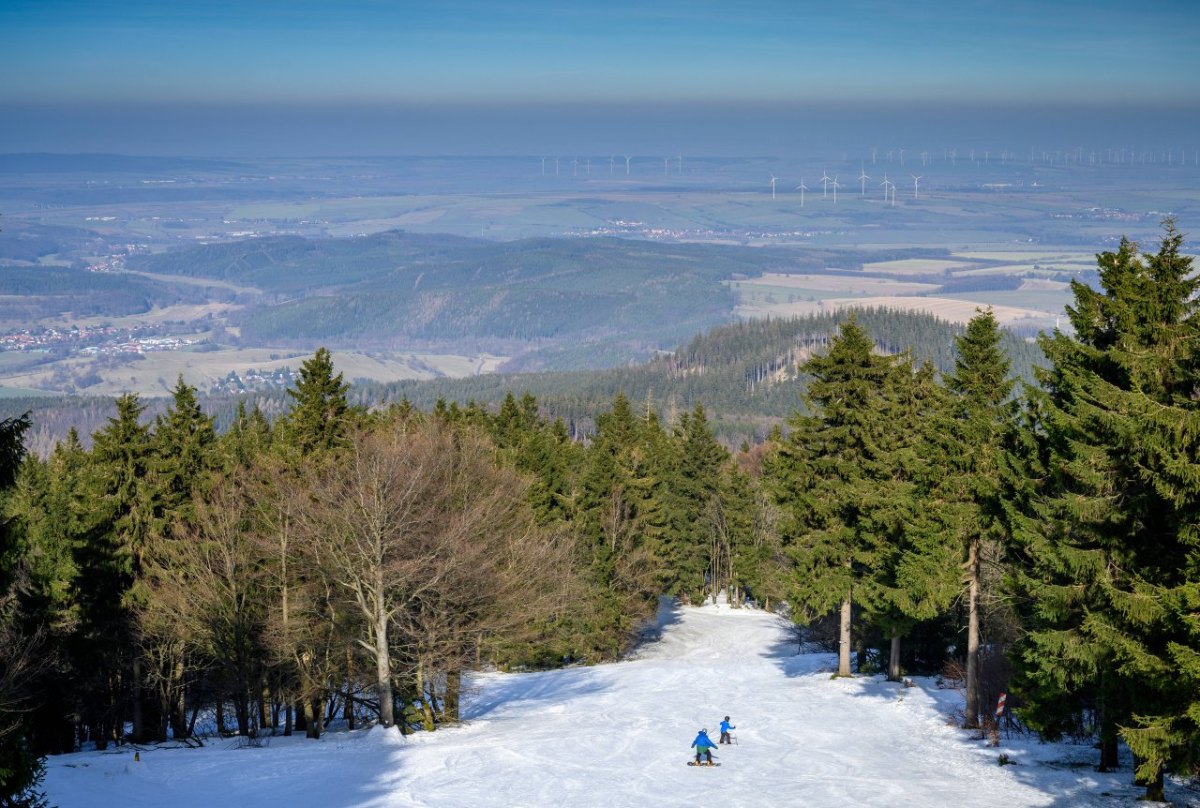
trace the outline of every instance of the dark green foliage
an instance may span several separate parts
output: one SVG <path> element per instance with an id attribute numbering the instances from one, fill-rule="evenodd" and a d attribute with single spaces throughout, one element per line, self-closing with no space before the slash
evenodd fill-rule
<path id="1" fill-rule="evenodd" d="M 153 440 L 153 453 L 149 470 L 156 499 L 156 531 L 165 536 L 170 532 L 170 520 L 186 519 L 190 516 L 192 495 L 200 492 L 216 465 L 216 436 L 212 418 L 203 413 L 196 398 L 196 390 L 185 383 L 181 375 L 172 393 L 172 404 L 166 413 L 156 419 Z"/>
<path id="2" fill-rule="evenodd" d="M 850 601 L 872 608 L 883 608 L 884 590 L 879 576 L 893 550 L 893 534 L 902 526 L 904 507 L 910 503 L 898 453 L 910 436 L 903 431 L 897 377 L 910 373 L 908 360 L 873 354 L 874 342 L 854 320 L 845 323 L 826 354 L 814 356 L 803 368 L 812 378 L 807 391 L 807 405 L 811 415 L 796 414 L 788 421 L 792 432 L 771 457 L 766 470 L 767 484 L 783 513 L 780 529 L 784 546 L 796 566 L 791 588 L 798 619 L 813 620 Z"/>
<path id="3" fill-rule="evenodd" d="M 303 455 L 330 451 L 345 445 L 348 427 L 349 408 L 346 396 L 349 386 L 343 382 L 342 374 L 334 374 L 332 356 L 326 348 L 319 348 L 313 357 L 305 361 L 301 366 L 296 387 L 287 391 L 294 404 L 282 427 L 285 439 Z"/>
<path id="4" fill-rule="evenodd" d="M 41 632 L 28 626 L 15 601 L 18 594 L 17 582 L 28 574 L 22 557 L 23 543 L 19 543 L 8 517 L 9 507 L 4 507 L 0 512 L 0 805 L 38 808 L 46 804 L 39 788 L 44 772 L 43 762 L 31 747 L 31 728 L 25 720 L 27 711 L 34 708 L 38 674 L 42 672 Z M 0 421 L 0 504 L 6 499 L 14 482 L 24 454 L 22 437 L 30 425 L 26 417 Z"/>
<path id="5" fill-rule="evenodd" d="M 958 643 L 958 656 L 965 656 L 967 672 L 965 726 L 978 727 L 981 711 L 978 675 L 978 649 L 983 639 L 981 599 L 995 604 L 997 592 L 984 592 L 983 556 L 997 557 L 1005 534 L 1000 520 L 1004 442 L 1015 427 L 1017 403 L 1011 397 L 1014 381 L 1009 375 L 1010 363 L 1001 347 L 1001 332 L 990 309 L 975 316 L 957 341 L 958 357 L 953 371 L 944 378 L 949 395 L 945 409 L 934 425 L 930 445 L 934 460 L 944 471 L 935 482 L 932 493 L 936 506 L 927 511 L 928 521 L 963 570 L 962 585 L 966 609 L 966 643 Z"/>
<path id="6" fill-rule="evenodd" d="M 763 438 L 775 422 L 792 414 L 806 382 L 800 367 L 812 352 L 826 349 L 831 335 L 851 315 L 851 311 L 787 319 L 755 320 L 720 327 L 695 338 L 673 353 L 640 365 L 587 373 L 491 374 L 462 379 L 356 386 L 364 401 L 407 399 L 418 407 L 432 407 L 438 398 L 498 406 L 511 389 L 527 390 L 536 396 L 545 414 L 590 428 L 596 415 L 621 391 L 636 402 L 652 398 L 660 408 L 687 411 L 702 403 L 710 415 L 712 429 L 725 444 L 734 445 L 746 437 Z M 893 353 L 909 350 L 917 363 L 928 361 L 943 374 L 953 370 L 955 359 L 955 339 L 964 329 L 922 314 L 871 309 L 852 313 L 882 352 Z M 1001 331 L 1001 343 L 1017 377 L 1033 380 L 1033 366 L 1045 362 L 1037 346 Z"/>
<path id="7" fill-rule="evenodd" d="M 1192 275 L 1190 259 L 1180 253 L 1182 238 L 1169 221 L 1158 254 L 1139 257 L 1136 246 L 1124 240 L 1117 252 L 1098 255 L 1101 290 L 1074 284 L 1076 305 L 1068 309 L 1076 338 L 1058 333 L 1041 341 L 1053 367 L 1042 376 L 1043 391 L 1032 394 L 1033 435 L 1025 443 L 1036 450 L 1036 467 L 1044 470 L 1039 485 L 1018 499 L 1011 523 L 1028 565 L 1016 576 L 1021 590 L 1031 599 L 1031 628 L 1020 654 L 1029 688 L 1029 719 L 1052 727 L 1062 699 L 1093 706 L 1100 714 L 1102 738 L 1117 726 L 1139 759 L 1138 776 L 1152 798 L 1160 798 L 1163 768 L 1191 772 L 1199 762 L 1200 734 L 1195 685 L 1200 639 L 1195 623 L 1200 489 L 1198 407 L 1196 294 L 1200 281 Z"/>

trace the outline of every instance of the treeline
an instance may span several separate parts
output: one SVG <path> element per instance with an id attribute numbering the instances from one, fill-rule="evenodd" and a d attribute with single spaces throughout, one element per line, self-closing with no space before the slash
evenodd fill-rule
<path id="1" fill-rule="evenodd" d="M 852 316 L 871 336 L 879 351 L 890 353 L 910 351 L 918 362 L 928 361 L 942 374 L 954 368 L 956 339 L 964 328 L 925 314 L 878 308 L 871 308 L 787 318 L 752 320 L 717 327 L 691 339 L 673 352 L 640 364 L 597 371 L 531 374 L 491 374 L 465 378 L 360 385 L 355 389 L 363 402 L 406 399 L 421 407 L 431 407 L 440 399 L 496 406 L 511 389 L 527 390 L 535 394 L 544 412 L 588 432 L 595 416 L 619 393 L 652 406 L 669 421 L 673 412 L 689 411 L 699 402 L 709 409 L 719 436 L 727 445 L 762 441 L 777 422 L 794 410 L 808 379 L 801 366 L 815 352 L 824 351 L 840 325 Z M 1002 330 L 999 341 L 1017 379 L 1034 381 L 1034 367 L 1046 361 L 1039 346 Z"/>
<path id="2" fill-rule="evenodd" d="M 220 435 L 181 379 L 167 410 L 147 424 L 137 397 L 125 396 L 85 450 L 74 432 L 45 459 L 21 455 L 27 420 L 5 421 L 3 600 L 4 668 L 11 676 L 0 684 L 3 749 L 21 788 L 36 787 L 38 755 L 93 745 L 192 738 L 207 720 L 220 732 L 253 738 L 265 732 L 321 734 L 327 721 L 373 722 L 426 731 L 457 719 L 462 674 L 481 667 L 525 668 L 614 659 L 627 649 L 663 592 L 694 600 L 718 587 L 777 601 L 779 560 L 761 496 L 714 437 L 700 406 L 670 427 L 618 396 L 586 446 L 571 439 L 563 423 L 541 418 L 535 399 L 508 397 L 497 412 L 449 404 L 422 413 L 404 402 L 370 411 L 349 405 L 346 386 L 323 348 L 303 365 L 288 411 L 273 424 L 258 409 L 240 410 L 230 430 Z"/>

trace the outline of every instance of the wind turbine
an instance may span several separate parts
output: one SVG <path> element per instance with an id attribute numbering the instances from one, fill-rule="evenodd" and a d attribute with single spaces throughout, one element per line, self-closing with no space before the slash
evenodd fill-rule
<path id="1" fill-rule="evenodd" d="M 555 166 L 555 175 L 559 177 L 559 158 L 555 156 L 554 160 Z"/>
<path id="2" fill-rule="evenodd" d="M 590 158 L 587 158 L 586 163 L 586 173 L 590 178 L 591 172 L 591 163 Z"/>
<path id="3" fill-rule="evenodd" d="M 664 175 L 669 174 L 669 165 L 670 157 L 664 157 Z"/>
<path id="4" fill-rule="evenodd" d="M 918 199 L 918 194 L 919 180 L 923 177 L 916 175 L 911 175 L 914 181 L 914 199 Z"/>
<path id="5" fill-rule="evenodd" d="M 828 194 L 828 183 L 832 180 L 828 176 L 826 172 L 823 170 L 821 179 L 820 180 L 823 184 L 823 198 L 827 198 Z"/>
<path id="6" fill-rule="evenodd" d="M 889 189 L 894 189 L 894 185 L 894 184 L 890 182 L 885 173 L 885 175 L 881 184 L 884 190 L 885 203 L 887 202 L 888 198 Z M 894 207 L 894 190 L 892 191 L 892 204 Z"/>
<path id="7" fill-rule="evenodd" d="M 804 208 L 804 195 L 807 188 L 804 182 L 802 177 L 801 180 L 800 185 L 797 186 L 797 190 L 801 191 L 801 207 Z"/>
<path id="8" fill-rule="evenodd" d="M 541 172 L 542 176 L 545 176 L 546 170 L 546 158 L 543 156 L 541 159 Z"/>
<path id="9" fill-rule="evenodd" d="M 833 201 L 835 205 L 837 201 L 837 191 L 840 185 L 837 181 L 837 176 L 835 175 L 831 182 L 834 191 L 833 196 Z"/>
<path id="10" fill-rule="evenodd" d="M 678 162 L 678 171 L 681 175 L 683 173 L 682 162 L 682 156 L 678 154 L 676 158 Z"/>
<path id="11" fill-rule="evenodd" d="M 899 152 L 900 165 L 903 166 L 904 164 L 904 157 L 905 149 L 901 148 L 900 147 Z"/>
<path id="12" fill-rule="evenodd" d="M 776 199 L 776 183 L 779 178 L 771 174 L 770 180 L 772 197 L 772 201 Z"/>
<path id="13" fill-rule="evenodd" d="M 865 166 L 860 165 L 860 177 L 859 177 L 861 186 L 860 193 L 860 197 L 865 197 L 865 181 L 871 178 L 865 174 Z"/>
<path id="14" fill-rule="evenodd" d="M 610 168 L 610 177 L 614 173 L 614 169 L 615 157 L 610 156 L 609 160 Z"/>
<path id="15" fill-rule="evenodd" d="M 877 149 L 877 147 L 872 147 L 872 159 L 873 167 L 876 163 Z"/>
<path id="16" fill-rule="evenodd" d="M 626 175 L 629 176 L 630 174 L 631 157 L 625 154 L 624 159 L 625 159 Z"/>
<path id="17" fill-rule="evenodd" d="M 571 161 L 573 168 L 573 177 L 577 177 L 578 175 L 577 171 L 578 167 L 578 162 L 579 162 L 577 158 L 573 158 Z"/>

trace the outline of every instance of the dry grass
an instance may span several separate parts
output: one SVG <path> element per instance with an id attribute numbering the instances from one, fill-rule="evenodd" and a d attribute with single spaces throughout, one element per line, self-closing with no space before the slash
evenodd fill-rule
<path id="1" fill-rule="evenodd" d="M 740 285 L 773 287 L 783 289 L 789 289 L 868 294 L 891 294 L 896 295 L 917 294 L 934 290 L 938 286 L 933 284 L 899 281 L 890 279 L 861 276 L 764 273 L 761 277 L 737 282 Z"/>
<path id="2" fill-rule="evenodd" d="M 894 275 L 915 275 L 940 274 L 947 271 L 967 269 L 972 268 L 970 263 L 960 260 L 924 259 L 905 259 L 901 260 L 868 263 L 863 265 L 863 273 Z"/>
<path id="3" fill-rule="evenodd" d="M 766 304 L 737 307 L 736 314 L 743 317 L 787 317 L 834 311 L 854 307 L 876 307 L 925 313 L 950 322 L 967 323 L 984 305 L 976 302 L 938 297 L 917 297 L 881 295 L 855 298 L 830 298 L 818 301 L 799 300 L 790 303 Z M 1051 314 L 1040 310 L 1007 306 L 993 306 L 993 312 L 1000 324 L 1009 324 L 1019 321 L 1052 318 Z"/>

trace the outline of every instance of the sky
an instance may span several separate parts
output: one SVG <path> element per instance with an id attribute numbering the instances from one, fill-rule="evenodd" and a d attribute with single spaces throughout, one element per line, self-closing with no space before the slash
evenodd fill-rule
<path id="1" fill-rule="evenodd" d="M 740 0 L 613 0 L 595 3 L 560 0 L 342 0 L 336 3 L 313 0 L 5 0 L 0 9 L 0 118 L 6 119 L 0 151 L 121 146 L 123 120 L 129 145 L 200 148 L 206 132 L 217 148 L 292 131 L 311 149 L 343 143 L 360 151 L 450 146 L 464 119 L 511 130 L 514 118 L 528 121 L 515 139 L 489 145 L 510 150 L 550 126 L 587 134 L 588 120 L 635 119 L 674 110 L 683 127 L 721 118 L 717 111 L 756 110 L 750 118 L 794 118 L 807 109 L 986 109 L 1179 110 L 1193 115 L 1200 106 L 1200 3 L 1190 0 L 908 0 Z M 443 134 L 415 138 L 402 131 L 411 123 L 431 123 Z M 334 125 L 340 116 L 371 133 Z"/>

